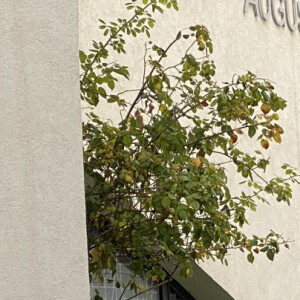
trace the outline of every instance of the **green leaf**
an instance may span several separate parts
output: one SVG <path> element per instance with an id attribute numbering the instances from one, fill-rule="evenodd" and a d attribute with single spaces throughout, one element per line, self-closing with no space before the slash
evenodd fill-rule
<path id="1" fill-rule="evenodd" d="M 270 97 L 269 96 L 264 90 L 262 93 L 262 95 L 263 97 L 266 102 L 269 102 Z"/>
<path id="2" fill-rule="evenodd" d="M 130 267 L 132 271 L 136 274 L 141 274 L 143 272 L 144 268 L 144 260 L 142 259 L 138 259 L 140 260 L 135 260 L 131 263 Z"/>
<path id="3" fill-rule="evenodd" d="M 196 210 L 198 210 L 200 208 L 200 204 L 196 201 L 193 201 L 189 204 Z"/>
<path id="4" fill-rule="evenodd" d="M 267 252 L 267 256 L 269 260 L 273 261 L 274 259 L 274 253 L 270 248 Z"/>
<path id="5" fill-rule="evenodd" d="M 180 210 L 182 211 L 179 211 L 178 215 L 180 219 L 185 220 L 187 219 L 187 212 L 184 210 Z"/>
<path id="6" fill-rule="evenodd" d="M 104 98 L 106 98 L 107 95 L 105 89 L 101 87 L 98 87 L 98 94 L 99 94 Z"/>
<path id="7" fill-rule="evenodd" d="M 107 84 L 108 84 L 109 87 L 112 91 L 115 87 L 115 83 L 113 79 L 109 79 Z"/>
<path id="8" fill-rule="evenodd" d="M 107 99 L 108 104 L 109 103 L 113 103 L 117 102 L 118 98 L 114 97 L 109 97 L 111 98 Z"/>
<path id="9" fill-rule="evenodd" d="M 80 62 L 83 63 L 84 63 L 87 57 L 87 56 L 83 51 L 79 51 Z"/>
<path id="10" fill-rule="evenodd" d="M 256 130 L 255 126 L 250 126 L 248 130 L 248 134 L 251 139 L 255 134 L 256 132 Z"/>
<path id="11" fill-rule="evenodd" d="M 174 9 L 177 11 L 179 10 L 179 8 L 176 2 L 173 2 L 172 4 Z"/>
<path id="12" fill-rule="evenodd" d="M 252 253 L 249 253 L 247 256 L 247 260 L 251 263 L 255 262 L 254 261 L 254 257 Z"/>
<path id="13" fill-rule="evenodd" d="M 169 207 L 171 202 L 169 198 L 168 197 L 164 197 L 162 200 L 162 205 L 164 208 L 168 208 Z"/>
<path id="14" fill-rule="evenodd" d="M 132 143 L 132 139 L 131 135 L 127 132 L 126 132 L 124 137 L 123 138 L 123 142 L 126 147 L 130 147 Z"/>

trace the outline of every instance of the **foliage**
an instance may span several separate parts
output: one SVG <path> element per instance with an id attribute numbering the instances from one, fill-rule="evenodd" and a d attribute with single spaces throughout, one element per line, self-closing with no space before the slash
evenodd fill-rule
<path id="1" fill-rule="evenodd" d="M 145 271 L 147 277 L 157 282 L 167 280 L 167 275 L 158 263 L 171 257 L 176 259 L 181 268 L 181 275 L 186 278 L 192 274 L 188 259 L 200 260 L 215 259 L 227 264 L 226 255 L 231 248 L 247 252 L 247 260 L 253 264 L 256 253 L 265 252 L 270 261 L 279 252 L 279 244 L 289 245 L 277 234 L 271 231 L 266 237 L 246 236 L 242 231 L 248 209 L 255 211 L 257 201 L 267 202 L 273 198 L 280 202 L 290 203 L 292 193 L 289 183 L 297 181 L 295 171 L 286 164 L 282 166 L 285 176 L 268 179 L 265 173 L 270 162 L 263 153 L 273 141 L 280 143 L 283 130 L 277 123 L 279 117 L 278 112 L 286 107 L 286 102 L 276 94 L 270 81 L 258 78 L 250 72 L 242 76 L 235 75 L 231 82 L 219 84 L 214 80 L 216 68 L 210 57 L 213 47 L 208 30 L 205 26 L 197 25 L 178 33 L 166 49 L 147 43 L 143 83 L 134 99 L 130 98 L 128 91 L 116 93 L 118 80 L 123 77 L 129 79 L 128 67 L 108 62 L 112 55 L 126 52 L 124 35 L 135 37 L 143 32 L 150 37 L 150 29 L 154 26 L 153 11 L 163 12 L 163 7 L 178 9 L 176 0 L 143 0 L 141 4 L 133 0 L 125 5 L 134 12 L 130 20 L 120 19 L 115 22 L 106 23 L 100 19 L 100 28 L 108 38 L 106 42 L 94 42 L 90 53 L 80 52 L 81 67 L 83 71 L 81 78 L 81 98 L 93 107 L 100 106 L 103 101 L 119 106 L 123 113 L 122 122 L 116 126 L 91 110 L 83 127 L 85 171 L 89 179 L 86 189 L 87 217 L 90 258 L 90 272 L 102 280 L 102 271 L 109 268 L 115 272 L 116 254 L 127 253 L 132 260 L 131 269 L 136 276 Z M 186 51 L 174 66 L 166 64 L 168 51 L 180 41 L 186 43 Z M 234 171 L 240 174 L 243 191 L 239 194 L 231 188 L 228 180 Z M 243 139 L 252 144 L 253 151 L 238 142 Z M 132 280 L 131 288 L 138 288 Z"/>

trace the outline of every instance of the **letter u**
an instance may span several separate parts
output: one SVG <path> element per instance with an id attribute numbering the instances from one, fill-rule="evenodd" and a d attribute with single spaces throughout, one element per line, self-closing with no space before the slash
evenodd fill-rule
<path id="1" fill-rule="evenodd" d="M 266 5 L 266 12 L 264 11 L 263 6 L 262 4 L 263 0 L 260 0 L 259 4 L 259 8 L 260 14 L 263 20 L 267 21 L 267 19 L 268 21 L 271 15 L 271 0 L 267 0 Z"/>

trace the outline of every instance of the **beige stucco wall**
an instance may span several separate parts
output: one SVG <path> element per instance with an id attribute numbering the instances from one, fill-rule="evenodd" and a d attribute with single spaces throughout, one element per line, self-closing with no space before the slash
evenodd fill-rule
<path id="1" fill-rule="evenodd" d="M 56 299 L 60 300 L 89 299 L 89 292 L 87 264 L 84 197 L 81 144 L 81 122 L 78 77 L 78 8 L 77 1 L 27 0 L 1 0 L 0 19 L 1 42 L 0 40 L 1 73 L 0 148 L 1 165 L 0 182 L 0 299 L 7 300 L 21 299 L 26 300 Z"/>
<path id="2" fill-rule="evenodd" d="M 156 43 L 166 47 L 176 33 L 180 30 L 194 24 L 203 23 L 209 28 L 214 42 L 215 50 L 214 57 L 217 67 L 217 77 L 221 80 L 231 80 L 233 74 L 245 73 L 248 69 L 264 78 L 272 79 L 276 84 L 277 91 L 288 100 L 288 107 L 281 121 L 286 133 L 280 146 L 275 144 L 269 154 L 274 157 L 273 164 L 270 174 L 274 174 L 282 162 L 288 162 L 299 168 L 299 131 L 298 114 L 300 110 L 299 100 L 300 90 L 300 35 L 299 31 L 292 33 L 286 28 L 277 27 L 272 20 L 265 22 L 260 18 L 255 18 L 253 10 L 249 9 L 248 15 L 243 13 L 244 0 L 179 0 L 180 12 L 167 12 L 162 16 L 157 17 L 157 25 L 152 34 L 152 40 Z M 263 235 L 267 234 L 271 228 L 294 241 L 291 245 L 291 250 L 283 250 L 274 262 L 270 262 L 261 254 L 251 266 L 246 259 L 246 254 L 240 253 L 232 253 L 229 258 L 229 267 L 222 266 L 218 263 L 205 263 L 200 265 L 236 299 L 248 300 L 253 299 L 300 299 L 300 287 L 299 283 L 300 271 L 300 220 L 299 187 L 295 186 L 295 196 L 291 207 L 276 203 L 270 207 L 265 205 L 259 208 L 257 213 L 249 215 L 251 223 L 250 232 L 259 233 Z M 98 29 L 98 18 L 112 20 L 122 16 L 128 16 L 121 0 L 80 0 L 80 48 L 85 49 L 89 46 L 92 39 L 99 40 L 101 35 Z M 139 39 L 130 39 L 127 50 L 129 55 L 121 57 L 121 61 L 130 66 L 131 76 L 131 83 L 126 83 L 128 88 L 136 87 L 136 83 L 140 83 L 143 62 L 144 42 Z M 118 119 L 118 115 L 110 108 L 102 106 L 101 113 L 114 120 Z M 235 176 L 231 175 L 231 181 L 235 182 Z M 175 57 L 178 53 L 174 52 L 170 55 Z M 180 60 L 180 55 L 176 61 Z"/>

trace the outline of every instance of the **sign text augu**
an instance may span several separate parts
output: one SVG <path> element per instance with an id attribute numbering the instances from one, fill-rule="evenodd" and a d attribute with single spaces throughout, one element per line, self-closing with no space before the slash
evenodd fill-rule
<path id="1" fill-rule="evenodd" d="M 292 31 L 300 30 L 300 0 L 245 0 L 244 7 L 244 13 L 247 13 L 250 5 L 253 7 L 254 12 L 256 16 L 260 15 L 263 20 L 267 21 L 272 17 L 276 25 L 281 26 L 287 26 Z"/>

